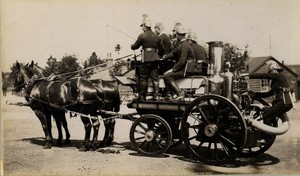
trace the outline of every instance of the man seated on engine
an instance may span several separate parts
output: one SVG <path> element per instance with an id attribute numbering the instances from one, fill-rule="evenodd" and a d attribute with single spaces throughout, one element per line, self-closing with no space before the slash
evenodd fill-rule
<path id="1" fill-rule="evenodd" d="M 289 86 L 288 82 L 286 78 L 282 72 L 283 70 L 275 61 L 271 60 L 266 62 L 267 68 L 268 73 L 253 73 L 249 75 L 245 74 L 241 76 L 249 76 L 250 79 L 267 79 L 271 81 L 270 90 L 269 92 L 261 92 L 263 93 L 258 92 L 256 93 L 251 91 L 249 95 L 253 98 L 264 98 L 269 97 L 275 95 L 275 98 L 272 103 L 272 107 L 269 108 L 264 110 L 263 115 L 264 123 L 267 124 L 271 122 L 271 120 L 277 117 L 281 117 L 284 113 L 288 112 L 293 106 L 292 100 L 289 93 Z"/>
<path id="2" fill-rule="evenodd" d="M 175 95 L 174 100 L 178 100 L 183 101 L 184 99 L 184 95 L 182 90 L 180 89 L 175 81 L 178 79 L 185 77 L 187 72 L 191 69 L 188 68 L 188 64 L 190 60 L 195 60 L 193 50 L 191 46 L 185 38 L 186 32 L 183 26 L 181 26 L 183 25 L 179 26 L 177 31 L 176 33 L 178 41 L 180 42 L 178 47 L 177 47 L 167 55 L 166 56 L 162 58 L 165 59 L 173 58 L 173 57 L 175 53 L 179 56 L 179 59 L 173 67 L 173 68 L 164 73 L 163 77 L 166 87 L 169 91 L 170 92 L 174 92 Z"/>
<path id="3" fill-rule="evenodd" d="M 208 64 L 207 59 L 207 54 L 204 48 L 205 47 L 203 47 L 197 43 L 197 33 L 195 32 L 190 32 L 187 37 L 188 41 L 192 47 L 193 48 L 195 60 L 197 64 L 193 67 L 196 67 L 195 71 L 191 73 L 187 73 L 190 75 L 207 75 Z"/>
<path id="4" fill-rule="evenodd" d="M 193 32 L 191 32 L 189 33 L 187 38 L 192 47 L 194 51 L 195 60 L 198 62 L 207 62 L 207 54 L 204 48 L 205 47 L 203 47 L 197 43 L 197 33 Z"/>

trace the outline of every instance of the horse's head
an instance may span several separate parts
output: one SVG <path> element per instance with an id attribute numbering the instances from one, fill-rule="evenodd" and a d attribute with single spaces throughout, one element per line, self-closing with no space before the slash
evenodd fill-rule
<path id="1" fill-rule="evenodd" d="M 19 92 L 22 88 L 26 86 L 26 85 L 30 80 L 33 77 L 34 73 L 32 67 L 27 64 L 26 65 L 20 64 L 17 60 L 16 65 L 16 69 L 13 74 L 14 80 L 14 90 L 17 92 Z"/>
<path id="2" fill-rule="evenodd" d="M 39 77 L 46 77 L 50 75 L 49 72 L 48 72 L 44 69 L 37 65 L 39 64 L 35 63 L 33 62 L 35 61 L 31 61 L 31 64 L 29 65 L 33 72 L 35 74 Z"/>

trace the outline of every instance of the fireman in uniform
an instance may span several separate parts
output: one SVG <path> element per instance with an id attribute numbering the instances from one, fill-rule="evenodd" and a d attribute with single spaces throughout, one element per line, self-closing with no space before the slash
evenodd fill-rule
<path id="1" fill-rule="evenodd" d="M 159 85 L 158 83 L 159 79 L 158 74 L 159 76 L 158 67 L 158 62 L 156 61 L 160 60 L 157 50 L 160 43 L 160 39 L 158 35 L 154 33 L 151 29 L 151 20 L 146 16 L 148 15 L 144 15 L 143 23 L 141 25 L 142 29 L 144 32 L 139 35 L 138 38 L 135 43 L 131 45 L 131 50 L 135 50 L 142 46 L 142 62 L 140 68 L 140 83 L 138 89 L 138 99 L 141 100 L 145 100 L 146 98 L 148 83 L 148 79 L 150 78 L 153 84 L 153 89 L 154 93 L 152 99 L 157 101 L 158 97 Z"/>
<path id="2" fill-rule="evenodd" d="M 286 78 L 282 72 L 283 70 L 275 61 L 271 60 L 270 60 L 266 62 L 268 73 L 253 73 L 249 75 L 245 74 L 241 76 L 249 76 L 250 79 L 267 79 L 271 81 L 270 87 L 270 91 L 268 92 L 261 92 L 263 93 L 258 92 L 256 93 L 251 91 L 249 95 L 253 98 L 264 98 L 269 97 L 274 95 L 275 97 L 272 103 L 272 107 L 264 109 L 263 112 L 263 118 L 265 123 L 268 124 L 273 118 L 280 117 L 285 113 L 289 111 L 293 106 L 292 100 L 290 96 L 289 90 L 289 86 L 288 82 Z"/>
<path id="3" fill-rule="evenodd" d="M 159 22 L 157 24 L 156 22 L 154 29 L 156 34 L 159 35 L 161 42 L 160 40 L 160 45 L 158 49 L 158 53 L 160 58 L 162 58 L 169 53 L 170 53 L 171 49 L 171 41 L 169 37 L 169 36 L 164 33 L 164 27 L 163 23 Z M 166 71 L 173 67 L 174 63 L 175 65 L 174 61 L 169 61 L 171 62 L 159 62 L 159 74 L 161 75 Z"/>
<path id="4" fill-rule="evenodd" d="M 179 46 L 177 47 L 171 52 L 162 59 L 167 59 L 172 58 L 175 52 L 179 57 L 179 59 L 173 67 L 173 68 L 164 73 L 163 78 L 166 86 L 169 91 L 170 92 L 174 92 L 175 94 L 174 100 L 180 100 L 180 101 L 184 100 L 184 95 L 183 93 L 176 83 L 175 80 L 184 77 L 186 73 L 186 68 L 188 60 L 190 59 L 194 60 L 194 55 L 193 50 L 191 46 L 186 39 L 186 32 L 183 26 L 179 26 L 177 32 L 176 31 L 177 38 L 179 42 Z"/>
<path id="5" fill-rule="evenodd" d="M 202 46 L 197 43 L 197 33 L 193 32 L 191 32 L 189 33 L 187 38 L 192 47 L 194 51 L 195 60 L 198 62 L 207 62 L 207 54 L 205 50 Z"/>
<path id="6" fill-rule="evenodd" d="M 169 53 L 170 53 L 171 49 L 171 41 L 169 37 L 164 33 L 164 27 L 163 23 L 159 22 L 157 24 L 156 22 L 154 29 L 155 29 L 155 33 L 159 36 L 161 40 L 161 44 L 158 49 L 158 53 L 160 58 L 161 58 Z"/>
<path id="7" fill-rule="evenodd" d="M 171 40 L 171 49 L 173 50 L 179 45 L 180 41 L 177 40 L 177 32 L 180 27 L 182 27 L 182 23 L 178 22 L 176 23 L 175 24 L 172 31 L 173 33 L 170 38 Z"/>

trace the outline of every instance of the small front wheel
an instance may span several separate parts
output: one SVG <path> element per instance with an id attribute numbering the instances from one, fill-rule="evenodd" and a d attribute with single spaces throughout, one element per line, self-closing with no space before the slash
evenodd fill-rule
<path id="1" fill-rule="evenodd" d="M 138 151 L 138 152 L 147 156 L 156 156 L 161 154 L 167 151 L 172 140 L 172 133 L 171 129 L 169 125 L 164 119 L 159 116 L 152 114 L 148 114 L 142 116 L 135 121 L 132 126 L 130 130 L 130 140 L 132 145 L 134 149 Z"/>

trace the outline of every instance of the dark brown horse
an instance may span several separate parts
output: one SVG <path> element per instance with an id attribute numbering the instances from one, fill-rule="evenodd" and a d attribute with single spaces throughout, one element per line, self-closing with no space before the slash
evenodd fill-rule
<path id="1" fill-rule="evenodd" d="M 23 66 L 17 63 L 19 69 L 15 77 L 15 87 L 16 91 L 23 87 L 24 87 L 26 100 L 29 102 L 30 106 L 40 120 L 44 129 L 47 147 L 51 147 L 52 138 L 51 131 L 51 113 L 54 115 L 56 111 L 66 110 L 66 109 L 95 117 L 101 114 L 104 119 L 112 115 L 103 114 L 99 113 L 98 110 L 119 111 L 120 105 L 120 100 L 119 93 L 116 87 L 108 82 L 97 80 L 92 81 L 81 78 L 63 79 L 50 79 L 48 78 L 38 79 L 35 72 L 38 70 L 33 67 L 27 65 Z M 84 145 L 80 149 L 82 152 L 90 149 L 94 149 L 98 147 L 97 141 L 100 124 L 98 119 L 92 118 L 88 118 L 85 116 L 81 116 L 81 119 L 84 125 L 85 131 Z M 107 146 L 112 144 L 114 133 L 115 119 L 110 119 L 108 120 L 103 120 L 106 128 L 104 137 L 101 146 Z M 90 135 L 92 126 L 94 130 L 94 135 L 90 144 Z"/>

